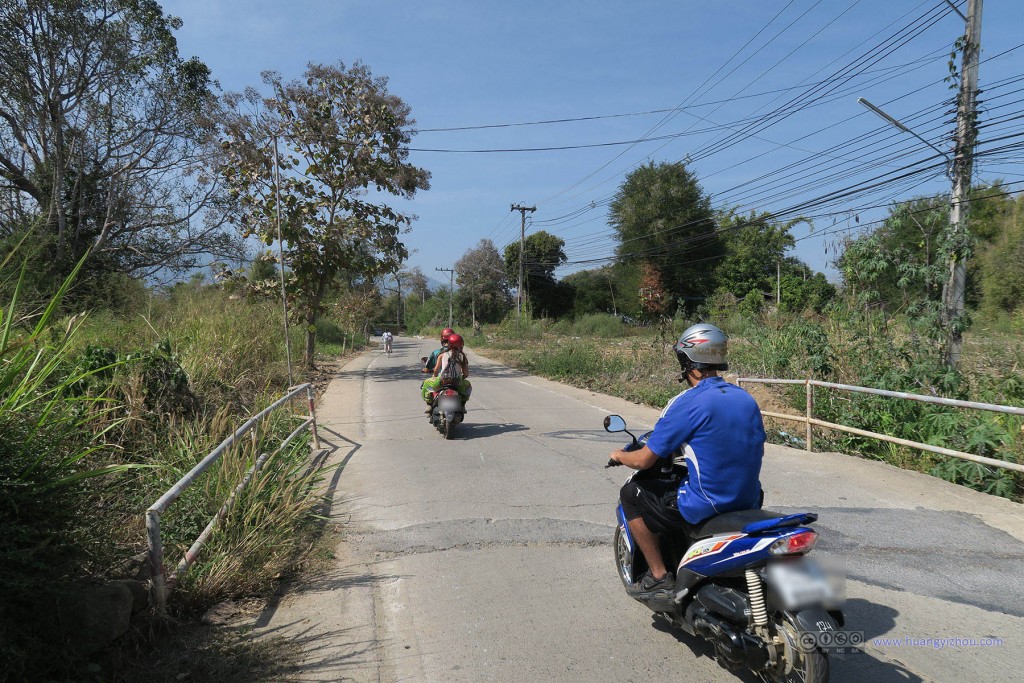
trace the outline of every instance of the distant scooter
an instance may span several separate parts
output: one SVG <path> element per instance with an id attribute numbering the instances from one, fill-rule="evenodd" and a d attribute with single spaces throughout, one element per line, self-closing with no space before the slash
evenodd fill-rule
<path id="1" fill-rule="evenodd" d="M 681 533 L 663 535 L 659 542 L 668 567 L 677 567 L 674 587 L 642 594 L 636 584 L 648 568 L 630 533 L 622 506 L 618 505 L 614 545 L 616 570 L 629 595 L 689 634 L 703 638 L 714 646 L 719 663 L 729 670 L 748 669 L 767 682 L 826 683 L 829 677 L 828 644 L 858 646 L 847 639 L 858 632 L 839 632 L 845 621 L 841 610 L 842 588 L 838 577 L 830 577 L 816 562 L 803 556 L 815 545 L 818 534 L 807 525 L 817 520 L 817 514 L 804 512 L 788 516 L 759 509 L 724 513 L 705 522 L 688 538 Z M 630 474 L 630 480 L 648 478 L 683 480 L 688 475 L 685 462 L 670 462 Z M 616 414 L 604 418 L 605 431 L 628 433 L 633 440 L 624 450 L 636 450 L 646 442 L 649 432 L 638 439 L 627 430 L 625 421 Z M 622 464 L 610 458 L 606 468 Z"/>

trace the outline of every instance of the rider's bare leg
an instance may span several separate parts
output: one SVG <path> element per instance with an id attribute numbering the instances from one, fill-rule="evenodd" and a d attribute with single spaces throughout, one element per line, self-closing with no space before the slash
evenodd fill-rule
<path id="1" fill-rule="evenodd" d="M 661 579 L 668 573 L 662 557 L 657 536 L 648 528 L 642 517 L 638 517 L 628 522 L 631 534 L 636 541 L 650 569 L 652 577 L 656 579 Z"/>

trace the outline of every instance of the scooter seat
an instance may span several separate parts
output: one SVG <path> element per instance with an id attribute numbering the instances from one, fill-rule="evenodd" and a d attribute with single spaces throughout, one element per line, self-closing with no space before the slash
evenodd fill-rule
<path id="1" fill-rule="evenodd" d="M 726 513 L 709 519 L 698 526 L 692 537 L 695 540 L 732 532 L 740 532 L 744 527 L 753 522 L 778 519 L 785 517 L 785 514 L 759 509 L 751 509 Z"/>

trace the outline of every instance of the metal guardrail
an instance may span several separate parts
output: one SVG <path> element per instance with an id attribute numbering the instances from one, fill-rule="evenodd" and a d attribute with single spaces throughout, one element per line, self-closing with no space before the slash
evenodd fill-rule
<path id="1" fill-rule="evenodd" d="M 292 388 L 287 394 L 249 419 L 208 454 L 153 504 L 145 512 L 151 583 L 150 590 L 151 602 L 159 613 L 165 609 L 168 595 L 180 576 L 188 570 L 215 527 L 233 507 L 238 495 L 245 489 L 269 457 L 281 451 L 299 434 L 306 429 L 311 429 L 315 447 L 318 451 L 320 447 L 316 423 L 314 398 L 311 384 L 306 383 Z M 238 439 L 253 429 L 270 413 L 290 401 L 304 390 L 307 396 L 310 414 L 301 425 L 288 435 L 274 452 L 261 454 L 250 468 L 222 506 L 186 553 L 170 576 L 166 576 L 161 535 L 161 516 L 178 497 L 204 472 L 226 452 L 236 445 Z"/>
<path id="2" fill-rule="evenodd" d="M 739 377 L 736 384 L 742 386 L 743 382 L 752 383 L 802 385 L 806 386 L 806 410 L 804 416 L 762 411 L 763 416 L 804 423 L 806 427 L 805 444 L 806 451 L 813 451 L 813 427 L 817 426 L 876 439 L 930 452 L 962 459 L 986 465 L 1024 472 L 1024 465 L 954 450 L 817 419 L 813 417 L 814 387 L 819 387 L 902 399 L 934 404 L 1024 416 L 1024 408 L 952 399 L 848 385 L 809 379 L 784 379 Z"/>

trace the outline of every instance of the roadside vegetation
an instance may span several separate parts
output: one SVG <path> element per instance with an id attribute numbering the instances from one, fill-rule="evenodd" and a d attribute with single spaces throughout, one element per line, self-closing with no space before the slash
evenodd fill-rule
<path id="1" fill-rule="evenodd" d="M 62 596 L 82 583 L 119 578 L 149 578 L 145 562 L 125 563 L 146 550 L 143 511 L 246 418 L 280 396 L 288 385 L 280 307 L 272 301 L 233 295 L 223 287 L 192 281 L 159 293 L 134 284 L 121 309 L 72 314 L 67 298 L 74 293 L 74 273 L 40 313 L 22 297 L 25 277 L 14 252 L 0 271 L 9 301 L 0 321 L 0 356 L 4 361 L 0 386 L 0 587 L 5 597 L 0 608 L 0 656 L 5 662 L 3 679 L 22 680 L 80 672 L 81 660 L 61 642 L 60 613 Z M 324 471 L 311 467 L 307 435 L 272 457 L 180 583 L 170 607 L 179 617 L 198 615 L 220 600 L 264 593 L 284 576 L 316 558 L 320 522 L 314 512 L 320 500 L 317 484 Z M 261 452 L 272 452 L 299 421 L 288 411 L 280 411 L 250 438 L 243 439 L 178 499 L 164 517 L 163 537 L 168 571 L 174 567 Z M 323 323 L 324 345 L 363 346 L 363 332 L 344 334 L 336 322 Z M 305 413 L 305 400 L 296 402 L 295 413 Z M 297 347 L 303 335 L 296 329 L 292 338 Z"/>
<path id="2" fill-rule="evenodd" d="M 392 206 L 429 188 L 430 172 L 408 162 L 415 125 L 410 107 L 364 64 L 310 64 L 300 76 L 264 72 L 262 85 L 224 94 L 202 60 L 179 56 L 175 34 L 182 24 L 151 0 L 57 3 L 46 0 L 9 0 L 0 20 L 0 681 L 182 679 L 246 680 L 249 665 L 274 673 L 290 658 L 218 633 L 192 662 L 166 650 L 152 667 L 137 666 L 157 634 L 166 647 L 192 647 L 193 619 L 219 601 L 259 594 L 320 555 L 319 471 L 303 438 L 275 453 L 306 405 L 282 412 L 228 454 L 175 502 L 163 520 L 166 566 L 172 568 L 260 453 L 275 452 L 177 588 L 170 611 L 183 625 L 162 621 L 122 637 L 120 650 L 96 655 L 78 650 L 64 627 L 66 600 L 118 579 L 135 581 L 145 601 L 144 510 L 246 418 L 280 396 L 290 383 L 286 349 L 292 348 L 292 382 L 323 381 L 317 367 L 364 348 L 375 326 L 435 335 L 452 310 L 469 344 L 532 372 L 659 407 L 678 392 L 671 342 L 690 321 L 711 320 L 731 334 L 733 372 L 772 377 L 806 377 L 999 403 L 1024 403 L 1024 219 L 1021 199 L 994 183 L 973 191 L 969 242 L 949 242 L 945 196 L 894 203 L 884 221 L 843 244 L 835 260 L 842 280 L 834 284 L 790 253 L 809 220 L 715 207 L 686 163 L 650 163 L 629 174 L 609 204 L 609 231 L 585 246 L 603 257 L 569 259 L 554 220 L 518 245 L 480 240 L 455 262 L 455 288 L 433 288 L 401 240 L 414 218 Z M 816 412 L 826 419 L 1017 462 L 1024 458 L 1021 419 L 820 392 Z M 1021 477 L 993 469 L 831 433 L 821 445 L 914 468 L 996 495 L 1021 500 Z M 951 252 L 968 258 L 968 319 L 944 320 L 941 308 L 943 268 Z M 966 331 L 966 354 L 957 369 L 943 361 L 950 325 Z M 759 388 L 763 405 L 801 410 L 803 393 Z M 792 425 L 778 424 L 772 438 L 800 446 Z M 512 309 L 519 271 L 524 272 L 522 317 Z M 281 289 L 290 312 L 286 345 Z"/>
<path id="3" fill-rule="evenodd" d="M 750 317 L 730 316 L 720 324 L 730 336 L 730 377 L 814 378 L 841 383 L 1011 405 L 1024 405 L 1024 349 L 1017 334 L 979 330 L 966 336 L 964 364 L 979 370 L 963 376 L 948 375 L 939 363 L 931 366 L 917 357 L 912 336 L 889 322 L 890 337 L 865 346 L 845 321 L 837 320 L 839 305 L 823 318 L 767 312 Z M 489 326 L 467 342 L 482 353 L 534 374 L 659 408 L 683 389 L 677 381 L 679 366 L 671 349 L 655 328 L 625 326 L 618 317 L 592 314 L 576 321 L 533 320 Z M 1024 418 L 943 407 L 817 388 L 815 392 L 815 416 L 825 420 L 1013 462 L 1024 462 Z M 926 473 L 988 493 L 1019 501 L 1024 499 L 1024 477 L 1016 473 L 855 436 L 815 428 L 815 449 L 850 453 Z M 802 415 L 805 408 L 803 387 L 747 385 L 764 410 Z M 803 448 L 803 424 L 765 418 L 771 442 Z M 700 315 L 672 320 L 668 335 L 677 334 L 695 321 L 717 319 Z"/>
<path id="4" fill-rule="evenodd" d="M 518 273 L 518 243 L 506 247 L 503 257 L 487 239 L 466 253 L 456 266 L 460 286 L 453 296 L 456 326 L 467 330 L 469 344 L 524 370 L 660 408 L 680 390 L 671 344 L 686 326 L 702 320 L 720 325 L 731 337 L 731 373 L 747 377 L 812 379 L 997 404 L 1024 405 L 1024 268 L 1019 267 L 1024 249 L 1024 196 L 1005 191 L 999 183 L 974 188 L 968 258 L 967 316 L 949 321 L 943 317 L 942 296 L 949 251 L 947 197 L 924 197 L 891 205 L 886 219 L 844 242 L 834 262 L 843 279 L 835 286 L 788 253 L 796 242 L 792 232 L 805 221 L 777 222 L 768 214 L 713 211 L 692 175 L 677 163 L 640 168 L 624 183 L 611 206 L 610 221 L 621 242 L 610 264 L 557 278 L 556 269 L 567 262 L 562 239 L 539 230 L 525 239 L 527 303 L 520 319 L 507 292 Z M 1013 416 L 819 389 L 814 392 L 816 418 L 1011 462 L 1024 462 L 1024 420 Z M 1017 473 L 841 433 L 819 435 L 816 447 L 856 454 L 924 472 L 995 495 L 1022 500 L 1024 479 Z M 389 316 L 401 309 L 410 328 L 433 331 L 447 321 L 448 290 L 441 288 L 430 296 L 390 296 L 384 303 Z M 803 387 L 748 386 L 768 410 L 793 413 L 805 410 Z M 769 420 L 774 441 L 803 447 L 802 424 Z M 964 332 L 963 354 L 957 367 L 947 363 L 946 349 L 952 325 Z M 505 292 L 504 304 L 484 309 L 477 303 L 484 290 Z M 650 196 L 649 186 L 669 193 L 666 197 Z M 702 246 L 699 252 L 688 249 L 687 242 Z"/>
<path id="5" fill-rule="evenodd" d="M 175 35 L 182 23 L 151 0 L 56 3 L 40 0 L 10 0 L 0 15 L 0 512 L 0 680 L 116 680 L 119 675 L 90 658 L 121 634 L 85 649 L 69 630 L 69 604 L 96 590 L 126 591 L 135 612 L 146 600 L 145 509 L 249 416 L 281 396 L 291 382 L 321 381 L 320 368 L 364 346 L 382 297 L 374 278 L 398 269 L 408 253 L 400 237 L 412 220 L 387 204 L 428 187 L 430 173 L 407 163 L 411 109 L 364 64 L 309 65 L 299 79 L 267 71 L 261 86 L 224 94 L 202 60 L 180 56 Z M 188 621 L 220 600 L 261 593 L 320 553 L 315 542 L 324 522 L 316 513 L 323 470 L 311 465 L 307 438 L 275 451 L 307 408 L 303 399 L 240 442 L 172 504 L 163 521 L 166 568 L 170 571 L 261 453 L 274 453 L 178 585 L 170 605 L 171 616 Z M 288 373 L 281 289 L 287 290 L 293 369 Z M 187 668 L 174 674 L 221 677 L 220 669 Z"/>

